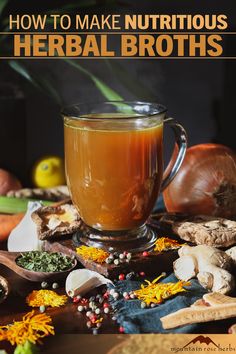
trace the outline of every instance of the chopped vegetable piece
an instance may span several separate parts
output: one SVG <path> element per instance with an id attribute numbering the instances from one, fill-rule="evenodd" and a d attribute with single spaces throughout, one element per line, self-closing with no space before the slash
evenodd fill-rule
<path id="1" fill-rule="evenodd" d="M 28 202 L 31 201 L 36 201 L 35 199 L 17 198 L 14 197 L 0 196 L 0 213 L 11 214 L 23 213 L 27 211 Z M 42 201 L 42 204 L 45 205 L 51 205 L 54 203 L 50 201 Z"/>
<path id="2" fill-rule="evenodd" d="M 0 213 L 0 241 L 2 241 L 6 240 L 13 229 L 17 226 L 24 216 L 23 212 L 18 214 L 12 215 L 1 215 Z"/>
<path id="3" fill-rule="evenodd" d="M 39 354 L 40 352 L 39 348 L 34 344 L 28 341 L 27 341 L 22 345 L 18 344 L 14 351 L 14 354 Z"/>

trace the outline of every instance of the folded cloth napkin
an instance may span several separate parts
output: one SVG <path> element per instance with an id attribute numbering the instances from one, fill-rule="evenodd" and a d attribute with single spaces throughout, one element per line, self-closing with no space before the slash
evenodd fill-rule
<path id="1" fill-rule="evenodd" d="M 146 308 L 142 309 L 140 306 L 140 300 L 136 299 L 125 300 L 122 295 L 125 292 L 139 289 L 143 281 L 136 281 L 126 280 L 117 282 L 114 289 L 121 294 L 118 300 L 110 299 L 116 317 L 119 324 L 124 327 L 125 333 L 133 334 L 144 333 L 198 333 L 199 328 L 197 324 L 193 324 L 170 330 L 164 330 L 161 323 L 160 318 L 166 315 L 176 311 L 182 308 L 188 307 L 203 296 L 207 292 L 195 279 L 191 281 L 191 286 L 186 287 L 187 291 L 176 295 L 172 298 L 166 300 L 161 304 L 153 308 Z M 172 274 L 161 282 L 176 282 L 179 280 Z M 112 289 L 112 286 L 108 287 Z"/>

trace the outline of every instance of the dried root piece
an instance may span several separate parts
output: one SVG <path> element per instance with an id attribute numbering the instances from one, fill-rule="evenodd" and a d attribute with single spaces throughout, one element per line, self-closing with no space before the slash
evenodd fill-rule
<path id="1" fill-rule="evenodd" d="M 64 204 L 56 207 L 42 207 L 34 212 L 33 212 L 31 216 L 33 221 L 36 223 L 37 227 L 38 238 L 41 240 L 49 239 L 52 237 L 73 233 L 79 229 L 81 224 L 81 220 L 79 215 L 76 209 L 73 205 L 68 204 Z"/>
<path id="2" fill-rule="evenodd" d="M 225 252 L 209 246 L 203 245 L 192 247 L 185 245 L 178 251 L 180 257 L 175 261 L 173 265 L 175 274 L 178 279 L 186 281 L 190 280 L 192 278 L 197 277 L 201 285 L 205 288 L 215 292 L 219 292 L 223 294 L 227 294 L 231 292 L 234 288 L 235 284 L 234 278 L 229 271 L 232 265 L 232 261 L 229 255 Z"/>
<path id="3" fill-rule="evenodd" d="M 172 230 L 182 239 L 198 245 L 207 245 L 217 247 L 227 247 L 236 244 L 236 221 L 229 220 L 227 219 L 208 216 L 193 216 L 180 221 L 173 221 L 172 226 Z"/>
<path id="4" fill-rule="evenodd" d="M 169 329 L 178 327 L 189 324 L 219 320 L 235 317 L 236 313 L 236 298 L 229 297 L 221 294 L 216 293 L 212 293 L 203 295 L 202 303 L 199 300 L 189 307 L 182 309 L 163 317 L 160 319 L 162 323 L 164 329 Z"/>
<path id="5" fill-rule="evenodd" d="M 8 192 L 7 196 L 11 197 L 22 198 L 28 198 L 46 200 L 55 201 L 59 201 L 64 200 L 69 198 L 69 192 L 67 186 L 62 185 L 64 186 L 59 186 L 51 188 L 32 188 L 34 189 L 29 188 L 21 189 L 16 191 L 12 191 Z"/>

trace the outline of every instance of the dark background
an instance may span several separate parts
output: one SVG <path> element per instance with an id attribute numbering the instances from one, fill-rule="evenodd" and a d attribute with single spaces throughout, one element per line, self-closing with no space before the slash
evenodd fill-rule
<path id="1" fill-rule="evenodd" d="M 59 105 L 44 89 L 40 90 L 32 85 L 24 78 L 9 67 L 7 60 L 0 61 L 0 168 L 8 168 L 23 180 L 25 184 L 29 183 L 29 172 L 35 160 L 44 155 L 51 154 L 58 154 L 63 156 L 63 127 L 60 111 L 61 105 L 90 101 L 102 100 L 103 96 L 86 76 L 63 60 L 24 60 L 24 64 L 33 75 L 49 80 L 60 98 Z M 189 145 L 210 142 L 222 143 L 236 149 L 236 143 L 234 127 L 236 98 L 235 99 L 236 65 L 236 60 L 211 59 L 147 60 L 137 59 L 135 60 L 116 60 L 116 63 L 126 70 L 132 83 L 147 88 L 145 99 L 150 93 L 150 100 L 162 103 L 168 107 L 169 115 L 173 116 L 185 126 L 189 139 Z M 75 13 L 171 13 L 176 14 L 213 13 L 218 14 L 223 13 L 228 16 L 229 31 L 235 30 L 235 1 L 225 0 L 174 0 L 118 1 L 117 4 L 100 0 L 90 7 L 90 1 L 77 1 L 78 8 Z M 112 70 L 105 60 L 99 60 L 80 59 L 78 63 L 101 79 L 128 101 L 137 98 Z M 69 1 L 59 1 L 37 2 L 21 1 L 10 1 L 3 13 L 6 17 L 9 13 L 44 13 L 49 9 L 59 8 L 68 5 Z M 226 55 L 234 44 L 226 39 L 224 43 L 224 54 Z M 169 157 L 171 145 L 169 134 L 166 141 L 167 152 L 166 159 Z"/>

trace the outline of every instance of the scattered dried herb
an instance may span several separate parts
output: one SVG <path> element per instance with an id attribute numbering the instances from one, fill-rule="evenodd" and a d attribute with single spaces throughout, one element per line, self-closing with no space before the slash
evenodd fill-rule
<path id="1" fill-rule="evenodd" d="M 23 268 L 31 271 L 42 272 L 54 272 L 65 271 L 69 269 L 73 266 L 73 259 L 67 256 L 57 252 L 53 253 L 44 252 L 36 251 L 26 252 L 21 254 L 21 256 L 17 258 L 16 262 L 19 266 Z"/>

